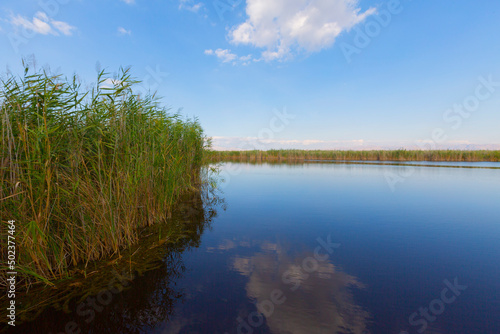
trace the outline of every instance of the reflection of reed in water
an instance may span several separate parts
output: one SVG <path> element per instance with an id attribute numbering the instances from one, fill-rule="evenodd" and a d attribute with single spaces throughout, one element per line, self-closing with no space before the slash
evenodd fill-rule
<path id="1" fill-rule="evenodd" d="M 273 248 L 266 242 L 265 251 L 261 252 L 250 258 L 235 258 L 233 265 L 241 274 L 249 277 L 246 287 L 248 297 L 255 300 L 257 311 L 265 316 L 265 323 L 271 333 L 308 334 L 313 333 L 367 333 L 367 322 L 370 315 L 360 307 L 356 305 L 350 289 L 354 287 L 363 288 L 361 284 L 352 276 L 336 270 L 335 266 L 327 261 L 317 261 L 318 265 L 312 270 L 305 270 L 303 260 L 314 255 L 310 252 L 291 257 L 289 251 L 279 244 L 274 244 Z M 248 326 L 258 323 L 258 318 L 250 319 L 248 311 L 240 312 L 241 317 L 247 321 Z M 273 291 L 282 291 L 281 303 L 271 305 Z"/>
<path id="2" fill-rule="evenodd" d="M 183 297 L 183 293 L 177 290 L 174 283 L 182 276 L 185 269 L 182 258 L 182 253 L 191 248 L 199 246 L 201 235 L 217 215 L 217 208 L 224 205 L 223 200 L 210 189 L 204 189 L 185 196 L 171 220 L 164 224 L 156 224 L 141 231 L 141 243 L 129 250 L 123 251 L 120 256 L 90 264 L 86 270 L 87 279 L 83 277 L 83 268 L 74 269 L 81 274 L 76 278 L 58 285 L 56 290 L 52 288 L 34 289 L 25 294 L 17 296 L 17 312 L 16 327 L 8 327 L 9 333 L 53 333 L 68 332 L 67 328 L 76 333 L 80 329 L 82 333 L 132 333 L 143 332 L 154 328 L 171 317 L 174 305 Z"/>

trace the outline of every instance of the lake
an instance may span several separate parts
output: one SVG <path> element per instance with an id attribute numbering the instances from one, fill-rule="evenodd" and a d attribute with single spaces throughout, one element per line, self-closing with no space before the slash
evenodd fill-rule
<path id="1" fill-rule="evenodd" d="M 225 202 L 211 218 L 210 226 L 198 232 L 196 243 L 188 243 L 164 253 L 159 268 L 145 272 L 126 284 L 123 292 L 104 293 L 90 298 L 97 300 L 92 307 L 71 303 L 63 311 L 47 310 L 32 322 L 20 326 L 17 331 L 53 332 L 134 333 L 273 333 L 300 334 L 325 333 L 378 333 L 382 334 L 431 333 L 500 333 L 500 170 L 488 169 L 326 163 L 286 164 L 247 164 L 227 163 L 222 166 L 222 195 Z"/>

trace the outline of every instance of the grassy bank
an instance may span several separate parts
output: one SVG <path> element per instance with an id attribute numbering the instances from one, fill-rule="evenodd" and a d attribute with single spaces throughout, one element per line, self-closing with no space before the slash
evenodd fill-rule
<path id="1" fill-rule="evenodd" d="M 331 150 L 276 150 L 260 151 L 254 150 L 252 151 L 214 151 L 210 152 L 210 158 L 212 162 L 225 161 L 294 161 L 317 160 L 343 160 L 352 161 L 356 160 L 367 161 L 468 161 L 472 162 L 476 161 L 491 161 L 496 162 L 500 161 L 500 151 L 473 151 L 451 150 L 433 150 L 429 151 L 415 150 L 375 150 L 365 151 Z"/>
<path id="2" fill-rule="evenodd" d="M 106 73 L 100 73 L 95 87 L 87 91 L 83 90 L 76 77 L 68 79 L 39 72 L 33 73 L 26 69 L 24 77 L 7 76 L 0 84 L 0 114 L 2 127 L 0 141 L 0 195 L 2 267 L 7 263 L 7 220 L 14 220 L 16 228 L 17 270 L 31 281 L 50 281 L 68 275 L 71 266 L 101 258 L 106 255 L 118 253 L 138 240 L 137 228 L 166 220 L 180 196 L 199 186 L 205 148 L 205 140 L 202 129 L 196 120 L 183 120 L 180 115 L 169 115 L 153 96 L 141 97 L 133 93 L 134 82 L 126 69 L 106 88 Z"/>

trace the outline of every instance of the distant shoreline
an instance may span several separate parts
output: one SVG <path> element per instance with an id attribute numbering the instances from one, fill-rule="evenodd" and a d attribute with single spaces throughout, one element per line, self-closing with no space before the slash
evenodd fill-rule
<path id="1" fill-rule="evenodd" d="M 255 150 L 250 151 L 211 151 L 209 155 L 212 162 L 222 161 L 292 161 L 296 162 L 300 161 L 317 160 L 342 161 L 376 161 L 399 162 L 409 161 L 444 162 L 500 162 L 500 150 L 470 150 L 466 151 L 460 150 L 373 150 L 362 151 L 342 150 L 269 150 L 265 151 Z"/>

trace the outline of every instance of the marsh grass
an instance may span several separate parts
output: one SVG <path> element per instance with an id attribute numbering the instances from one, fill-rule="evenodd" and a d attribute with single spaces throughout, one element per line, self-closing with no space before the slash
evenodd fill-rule
<path id="1" fill-rule="evenodd" d="M 210 151 L 210 160 L 214 162 L 225 161 L 288 161 L 292 162 L 310 160 L 330 160 L 351 161 L 355 160 L 368 161 L 467 161 L 471 162 L 478 161 L 491 161 L 496 162 L 500 161 L 500 151 L 492 151 L 484 150 L 478 151 L 446 150 L 431 150 L 427 151 L 419 150 L 370 150 L 366 151 L 334 150 L 274 150 L 260 151 L 256 150 L 250 151 Z"/>
<path id="2" fill-rule="evenodd" d="M 83 90 L 76 76 L 70 79 L 41 72 L 33 72 L 26 66 L 24 75 L 20 78 L 10 75 L 1 81 L 0 102 L 1 131 L 0 136 L 0 195 L 2 266 L 6 264 L 6 221 L 15 219 L 17 251 L 17 270 L 29 282 L 43 281 L 48 284 L 53 280 L 68 276 L 70 266 L 99 259 L 106 255 L 119 254 L 122 249 L 138 241 L 138 228 L 167 220 L 179 197 L 199 186 L 206 142 L 198 120 L 183 119 L 177 114 L 168 114 L 153 95 L 142 97 L 134 94 L 133 87 L 137 83 L 126 69 L 122 69 L 111 85 L 106 86 L 108 74 L 100 71 L 95 87 L 88 91 Z"/>
<path id="3" fill-rule="evenodd" d="M 182 262 L 182 254 L 185 250 L 198 247 L 205 230 L 210 228 L 212 220 L 217 216 L 219 210 L 225 208 L 224 199 L 219 196 L 216 190 L 207 183 L 203 183 L 201 187 L 196 190 L 183 195 L 172 214 L 172 218 L 168 224 L 155 224 L 139 229 L 139 242 L 115 255 L 87 264 L 82 263 L 71 268 L 72 277 L 53 281 L 57 289 L 50 286 L 41 285 L 33 286 L 29 291 L 16 293 L 16 327 L 24 328 L 20 332 L 30 333 L 42 331 L 21 327 L 22 323 L 29 322 L 39 316 L 49 307 L 76 316 L 77 305 L 90 296 L 97 296 L 99 292 L 109 290 L 112 283 L 116 282 L 116 278 L 123 275 L 127 277 L 141 277 L 136 281 L 131 281 L 132 285 L 140 286 L 140 293 L 134 297 L 133 304 L 138 305 L 159 295 L 155 287 L 160 282 L 171 278 L 184 269 L 172 267 L 169 263 L 173 258 Z M 1 308 L 0 313 L 0 329 L 2 323 L 8 321 L 6 308 Z M 49 322 L 48 333 L 58 324 L 65 322 L 58 319 L 57 323 Z M 4 300 L 8 302 L 6 294 L 0 294 L 0 305 Z M 147 273 L 161 268 L 160 273 L 155 274 Z M 90 332 L 90 329 L 82 328 L 83 332 Z M 114 317 L 119 322 L 121 317 Z M 157 277 L 151 281 L 151 276 Z"/>

